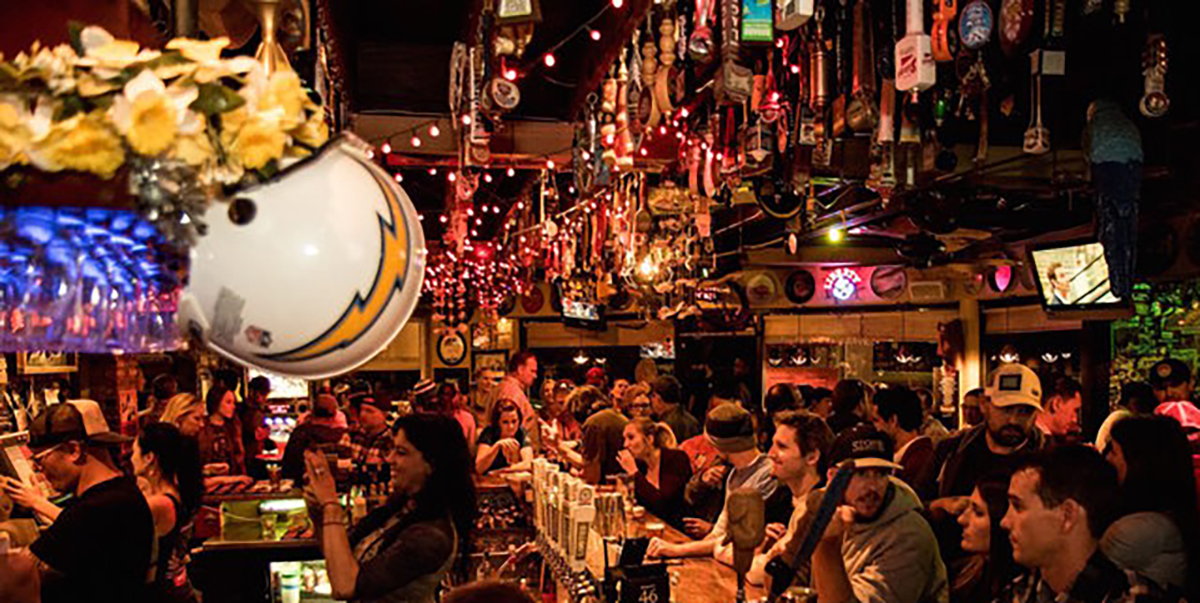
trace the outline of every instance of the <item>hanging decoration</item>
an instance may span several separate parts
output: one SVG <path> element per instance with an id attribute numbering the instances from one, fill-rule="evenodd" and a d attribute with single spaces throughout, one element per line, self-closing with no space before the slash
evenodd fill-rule
<path id="1" fill-rule="evenodd" d="M 270 72 L 252 57 L 221 58 L 221 51 L 230 43 L 227 38 L 204 41 L 179 38 L 169 41 L 163 51 L 140 47 L 135 41 L 119 40 L 100 27 L 72 29 L 72 43 L 49 48 L 37 45 L 7 61 L 0 61 L 0 171 L 18 176 L 17 195 L 23 180 L 45 180 L 48 173 L 82 173 L 108 181 L 127 181 L 139 212 L 173 242 L 192 243 L 203 230 L 202 215 L 210 200 L 218 197 L 222 186 L 244 185 L 264 179 L 323 145 L 329 136 L 323 109 L 309 99 L 297 75 L 283 64 Z"/>

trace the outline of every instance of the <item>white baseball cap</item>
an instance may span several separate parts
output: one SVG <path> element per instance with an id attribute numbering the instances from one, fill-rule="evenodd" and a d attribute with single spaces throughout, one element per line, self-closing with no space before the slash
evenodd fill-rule
<path id="1" fill-rule="evenodd" d="M 1039 377 L 1033 370 L 1021 364 L 1012 363 L 1001 366 L 992 373 L 987 389 L 988 401 L 995 407 L 1005 407 L 1017 405 L 1027 405 L 1042 411 L 1042 389 Z"/>

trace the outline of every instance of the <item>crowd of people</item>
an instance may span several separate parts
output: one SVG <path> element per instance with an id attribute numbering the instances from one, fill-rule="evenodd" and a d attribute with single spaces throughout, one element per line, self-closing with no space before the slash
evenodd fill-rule
<path id="1" fill-rule="evenodd" d="M 282 453 L 282 474 L 303 487 L 336 599 L 431 601 L 469 548 L 475 512 L 474 479 L 487 474 L 526 471 L 535 457 L 549 458 L 594 484 L 624 483 L 638 505 L 692 537 L 686 543 L 653 537 L 646 548 L 649 559 L 704 556 L 733 564 L 727 500 L 734 492 L 752 488 L 765 502 L 767 529 L 747 576 L 751 584 L 770 585 L 794 559 L 835 474 L 850 476 L 837 510 L 797 579 L 816 588 L 820 602 L 920 603 L 1177 601 L 1197 591 L 1200 573 L 1189 570 L 1198 543 L 1197 484 L 1200 412 L 1190 401 L 1193 382 L 1187 365 L 1169 358 L 1153 366 L 1145 383 L 1131 383 L 1093 442 L 1084 442 L 1079 425 L 1083 390 L 1070 377 L 1042 377 L 1021 364 L 1000 365 L 989 377 L 987 388 L 966 393 L 961 425 L 947 426 L 934 415 L 928 392 L 846 379 L 830 389 L 773 384 L 759 401 L 739 382 L 711 382 L 708 400 L 699 400 L 674 377 L 648 370 L 609 383 L 603 371 L 590 371 L 586 382 L 540 378 L 535 354 L 514 353 L 505 375 L 468 394 L 453 384 L 423 381 L 402 396 L 354 383 L 317 392 Z M 155 401 L 135 439 L 109 432 L 98 404 L 85 400 L 52 406 L 30 424 L 32 461 L 56 491 L 75 495 L 63 509 L 15 480 L 4 480 L 5 493 L 49 525 L 21 557 L 11 556 L 0 570 L 0 600 L 23 600 L 20 593 L 41 592 L 41 601 L 89 601 L 88 593 L 113 593 L 114 600 L 196 601 L 187 571 L 189 533 L 205 487 L 261 478 L 263 452 L 271 446 L 262 419 L 270 382 L 255 379 L 239 402 L 235 383 L 215 383 L 202 399 L 155 383 Z M 390 470 L 391 493 L 386 503 L 350 525 L 323 448 L 336 442 L 349 447 L 354 463 Z M 472 586 L 457 597 L 467 601 L 481 589 Z"/>

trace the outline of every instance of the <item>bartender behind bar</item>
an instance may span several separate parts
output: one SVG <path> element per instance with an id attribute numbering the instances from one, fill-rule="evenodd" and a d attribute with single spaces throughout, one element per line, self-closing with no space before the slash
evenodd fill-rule
<path id="1" fill-rule="evenodd" d="M 52 522 L 26 550 L 0 557 L 0 603 L 11 601 L 30 602 L 143 601 L 154 536 L 154 524 L 148 504 L 133 479 L 123 475 L 114 462 L 118 445 L 132 440 L 110 431 L 98 404 L 90 400 L 76 400 L 52 406 L 34 419 L 29 428 L 33 463 L 56 491 L 73 494 L 73 503 L 60 511 L 51 511 Z M 5 481 L 5 490 L 19 500 L 29 498 L 25 486 Z"/>

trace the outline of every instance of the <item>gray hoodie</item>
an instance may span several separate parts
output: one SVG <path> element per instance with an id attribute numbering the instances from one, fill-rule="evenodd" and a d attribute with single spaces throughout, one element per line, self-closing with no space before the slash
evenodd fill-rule
<path id="1" fill-rule="evenodd" d="M 893 493 L 887 507 L 878 519 L 869 523 L 857 523 L 848 527 L 842 546 L 842 555 L 846 571 L 856 599 L 860 603 L 947 603 L 949 596 L 947 574 L 933 531 L 920 513 L 921 505 L 915 491 L 893 476 L 890 480 Z"/>

